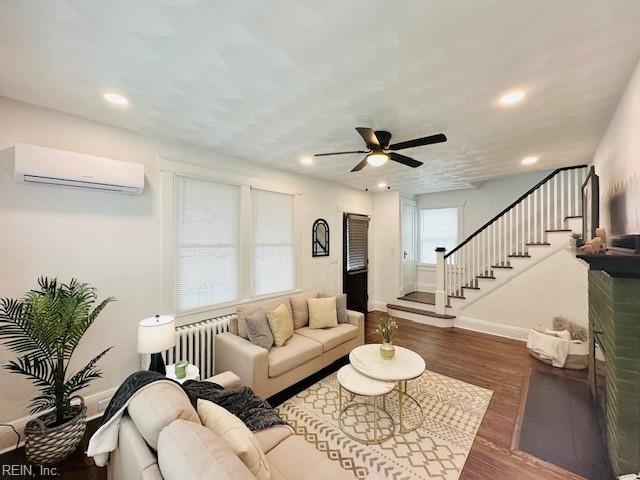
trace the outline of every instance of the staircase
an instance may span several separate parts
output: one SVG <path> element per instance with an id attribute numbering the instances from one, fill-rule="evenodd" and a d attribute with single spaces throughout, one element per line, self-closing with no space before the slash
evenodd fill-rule
<path id="1" fill-rule="evenodd" d="M 468 306 L 556 252 L 569 246 L 571 234 L 582 232 L 581 189 L 587 173 L 586 165 L 556 169 L 555 170 L 450 251 L 437 248 L 437 278 L 434 306 L 400 299 L 396 303 L 387 305 L 387 310 L 393 315 L 439 326 L 453 326 L 455 317 Z"/>

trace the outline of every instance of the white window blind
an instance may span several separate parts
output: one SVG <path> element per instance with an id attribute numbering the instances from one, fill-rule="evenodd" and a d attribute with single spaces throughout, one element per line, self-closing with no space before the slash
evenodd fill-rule
<path id="1" fill-rule="evenodd" d="M 359 215 L 347 214 L 345 217 L 346 239 L 347 272 L 351 272 L 366 269 L 368 265 L 368 231 L 369 217 Z"/>
<path id="2" fill-rule="evenodd" d="M 176 274 L 176 308 L 179 312 L 235 300 L 239 298 L 239 261 L 240 187 L 210 181 L 176 176 L 175 232 Z"/>
<path id="3" fill-rule="evenodd" d="M 441 208 L 437 209 L 425 209 L 421 210 L 420 226 L 420 259 L 421 263 L 432 264 L 436 264 L 436 256 L 435 249 L 439 247 L 444 247 L 448 251 L 452 250 L 457 245 L 459 240 L 458 235 L 459 227 L 458 212 L 458 208 Z"/>
<path id="4" fill-rule="evenodd" d="M 252 189 L 253 230 L 252 234 L 253 242 L 253 295 L 261 295 L 294 289 L 295 282 L 294 247 L 294 195 Z"/>

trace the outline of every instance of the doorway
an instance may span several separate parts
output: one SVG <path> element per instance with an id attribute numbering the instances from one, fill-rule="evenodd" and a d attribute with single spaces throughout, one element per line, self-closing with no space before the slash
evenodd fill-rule
<path id="1" fill-rule="evenodd" d="M 347 308 L 356 311 L 366 314 L 368 310 L 368 240 L 369 216 L 346 213 L 343 216 L 343 291 L 347 296 Z"/>
<path id="2" fill-rule="evenodd" d="M 417 291 L 416 255 L 417 247 L 416 249 L 417 215 L 417 209 L 415 201 L 401 198 L 401 245 L 402 249 L 401 254 L 401 287 L 400 296 Z"/>

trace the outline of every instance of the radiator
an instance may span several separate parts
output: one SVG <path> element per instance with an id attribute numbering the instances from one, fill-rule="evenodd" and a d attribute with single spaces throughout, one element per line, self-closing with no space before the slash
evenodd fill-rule
<path id="1" fill-rule="evenodd" d="M 163 356 L 166 364 L 172 364 L 179 360 L 185 360 L 199 368 L 201 381 L 215 374 L 215 335 L 229 331 L 229 321 L 236 316 L 232 314 L 182 326 L 176 328 L 176 343 L 175 347 L 164 352 Z"/>

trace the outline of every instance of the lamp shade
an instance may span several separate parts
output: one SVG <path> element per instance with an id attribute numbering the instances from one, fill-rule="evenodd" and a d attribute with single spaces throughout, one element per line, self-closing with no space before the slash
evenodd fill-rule
<path id="1" fill-rule="evenodd" d="M 138 353 L 158 353 L 173 347 L 176 343 L 175 326 L 175 317 L 166 315 L 155 315 L 157 316 L 147 318 L 139 322 L 137 342 L 137 349 Z"/>

